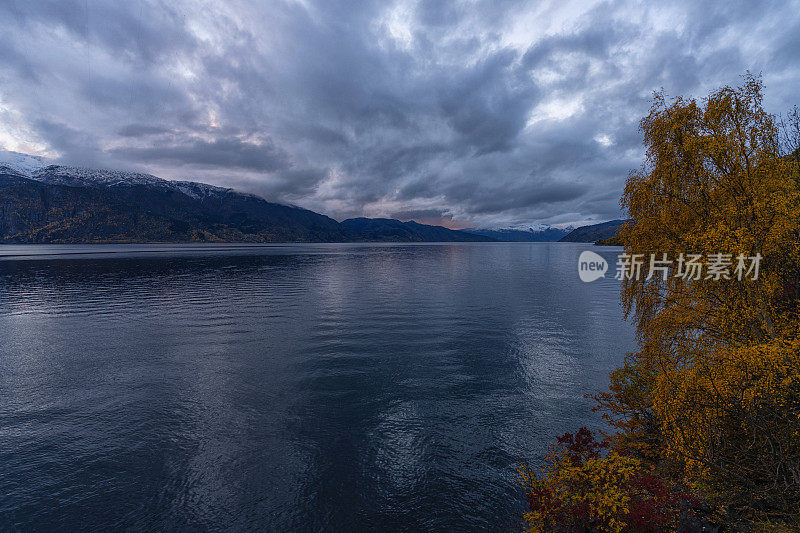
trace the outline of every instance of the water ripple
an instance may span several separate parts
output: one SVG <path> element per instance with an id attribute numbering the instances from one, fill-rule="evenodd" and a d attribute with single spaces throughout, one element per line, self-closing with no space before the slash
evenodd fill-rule
<path id="1" fill-rule="evenodd" d="M 375 245 L 0 247 L 0 530 L 130 529 L 141 530 L 416 530 L 505 531 L 518 527 L 522 506 L 514 470 L 519 461 L 537 461 L 553 436 L 595 421 L 583 394 L 605 388 L 608 372 L 633 345 L 632 329 L 621 320 L 615 280 L 581 284 L 574 269 L 582 246 L 566 244 L 479 244 Z"/>

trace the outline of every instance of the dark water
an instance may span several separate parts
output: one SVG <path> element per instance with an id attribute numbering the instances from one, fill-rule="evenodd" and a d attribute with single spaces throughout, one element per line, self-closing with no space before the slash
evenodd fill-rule
<path id="1" fill-rule="evenodd" d="M 493 244 L 377 245 L 0 247 L 0 479 L 0 529 L 26 531 L 123 528 L 138 530 L 385 531 L 510 530 L 518 527 L 523 504 L 514 469 L 521 460 L 536 462 L 554 435 L 598 422 L 583 394 L 605 388 L 608 372 L 633 346 L 632 328 L 621 320 L 617 282 L 609 278 L 585 285 L 577 278 L 576 260 L 584 244 Z M 614 265 L 615 248 L 601 251 Z"/>

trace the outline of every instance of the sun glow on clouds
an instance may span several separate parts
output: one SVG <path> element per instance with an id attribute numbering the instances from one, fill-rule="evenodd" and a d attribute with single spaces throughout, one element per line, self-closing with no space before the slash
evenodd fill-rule
<path id="1" fill-rule="evenodd" d="M 381 35 L 386 30 L 394 43 L 402 49 L 410 50 L 413 45 L 413 4 L 405 1 L 397 2 L 388 9 L 384 17 L 378 20 L 375 26 L 376 34 Z"/>
<path id="2" fill-rule="evenodd" d="M 583 111 L 583 103 L 581 98 L 573 98 L 571 99 L 554 99 L 544 103 L 534 108 L 529 116 L 526 127 L 530 128 L 540 122 L 553 120 L 556 121 L 563 121 Z"/>
<path id="3" fill-rule="evenodd" d="M 601 145 L 605 147 L 610 147 L 613 143 L 612 139 L 607 135 L 605 134 L 601 134 L 594 137 L 594 140 Z"/>
<path id="4" fill-rule="evenodd" d="M 503 44 L 524 51 L 542 37 L 563 32 L 574 26 L 583 14 L 601 2 L 601 0 L 575 0 L 571 1 L 557 0 L 532 3 L 528 9 L 524 9 L 509 15 L 509 27 L 503 32 L 501 37 Z"/>
<path id="5" fill-rule="evenodd" d="M 56 157 L 58 154 L 48 148 L 47 144 L 32 136 L 32 128 L 25 121 L 21 113 L 4 105 L 0 98 L 0 149 L 18 152 L 38 156 L 49 157 Z"/>

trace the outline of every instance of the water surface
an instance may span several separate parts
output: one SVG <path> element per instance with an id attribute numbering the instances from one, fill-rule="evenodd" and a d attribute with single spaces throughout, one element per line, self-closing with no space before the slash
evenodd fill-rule
<path id="1" fill-rule="evenodd" d="M 588 246 L 564 243 L 463 243 L 410 245 L 274 245 L 0 246 L 0 530 L 47 531 L 71 529 L 335 531 L 508 530 L 518 528 L 523 502 L 514 472 L 520 461 L 536 462 L 555 435 L 599 422 L 584 394 L 606 388 L 609 372 L 633 346 L 632 328 L 621 319 L 617 282 L 610 278 L 584 285 L 576 275 L 577 256 Z M 616 248 L 599 250 L 613 266 Z"/>

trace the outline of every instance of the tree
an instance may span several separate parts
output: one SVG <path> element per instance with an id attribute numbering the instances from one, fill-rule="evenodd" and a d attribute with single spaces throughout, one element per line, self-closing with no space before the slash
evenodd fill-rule
<path id="1" fill-rule="evenodd" d="M 581 434 L 585 454 L 571 453 L 575 440 L 562 436 L 540 474 L 522 469 L 529 500 L 526 525 L 532 532 L 557 529 L 599 531 L 648 531 L 641 509 L 661 510 L 662 529 L 672 528 L 686 488 L 719 507 L 738 508 L 751 514 L 798 525 L 800 505 L 800 118 L 796 109 L 781 121 L 763 110 L 762 81 L 748 74 L 741 87 L 722 87 L 701 101 L 656 94 L 649 114 L 639 123 L 647 153 L 642 167 L 630 173 L 621 202 L 630 221 L 619 233 L 628 257 L 672 258 L 667 268 L 645 259 L 641 276 L 624 277 L 621 297 L 627 316 L 635 322 L 639 349 L 611 374 L 610 390 L 597 396 L 597 407 L 615 431 L 607 437 L 608 453 L 604 456 Z M 687 257 L 713 258 L 714 270 L 686 275 Z M 659 490 L 642 491 L 641 479 Z"/>
<path id="2" fill-rule="evenodd" d="M 679 98 L 669 102 L 663 93 L 657 93 L 649 115 L 640 122 L 647 149 L 644 167 L 630 174 L 622 201 L 631 221 L 621 234 L 628 254 L 692 254 L 762 257 L 758 279 L 685 279 L 674 275 L 624 280 L 622 299 L 627 312 L 634 317 L 641 347 L 638 370 L 651 377 L 646 389 L 664 458 L 689 477 L 711 486 L 731 502 L 752 504 L 786 513 L 796 512 L 800 502 L 800 321 L 797 316 L 800 299 L 800 194 L 797 162 L 784 151 L 776 118 L 763 110 L 761 80 L 748 75 L 740 88 L 723 87 L 701 102 Z"/>

